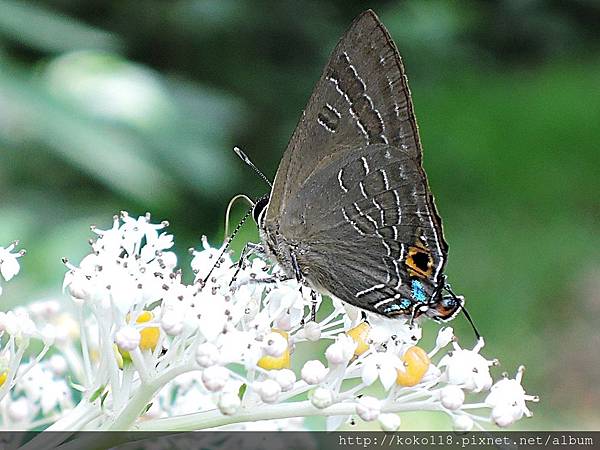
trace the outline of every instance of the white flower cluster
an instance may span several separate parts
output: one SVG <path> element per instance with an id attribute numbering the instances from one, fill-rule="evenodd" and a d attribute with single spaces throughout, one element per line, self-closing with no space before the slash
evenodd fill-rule
<path id="1" fill-rule="evenodd" d="M 4 398 L 1 404 L 5 411 L 3 429 L 10 427 L 17 429 L 33 429 L 51 423 L 73 408 L 73 393 L 64 376 L 66 365 L 64 358 L 59 355 L 55 355 L 50 358 L 40 361 L 32 361 L 20 367 L 17 379 L 11 395 Z"/>
<path id="2" fill-rule="evenodd" d="M 20 307 L 6 312 L 0 311 L 0 421 L 3 430 L 18 429 L 32 429 L 50 423 L 72 406 L 71 390 L 67 385 L 63 376 L 66 370 L 64 358 L 57 354 L 48 359 L 43 359 L 55 342 L 56 334 L 53 326 L 39 326 L 34 319 L 45 311 L 44 301 L 26 308 Z M 12 253 L 18 243 L 17 240 L 6 248 L 0 247 L 0 273 L 7 282 L 19 273 L 20 267 L 17 259 L 25 254 L 24 250 Z M 32 340 L 39 340 L 42 345 L 36 352 L 32 352 L 31 347 Z M 54 302 L 47 302 L 46 306 L 51 305 L 51 311 L 57 311 L 58 304 Z"/>
<path id="3" fill-rule="evenodd" d="M 370 422 L 377 421 L 383 430 L 397 430 L 401 426 L 399 413 L 417 410 L 441 411 L 450 417 L 458 430 L 482 429 L 489 422 L 505 427 L 529 413 L 524 401 L 538 399 L 527 395 L 521 386 L 522 369 L 513 380 L 505 378 L 494 384 L 489 369 L 496 363 L 481 356 L 483 339 L 471 350 L 460 348 L 450 328 L 441 328 L 434 348 L 428 352 L 418 346 L 421 336 L 420 324 L 361 314 L 360 310 L 336 300 L 329 302 L 292 280 L 283 281 L 281 271 L 256 255 L 238 264 L 222 249 L 211 248 L 204 237 L 201 251 L 191 250 L 195 282 L 186 285 L 176 267 L 172 236 L 160 231 L 168 224 L 152 224 L 148 215 L 135 219 L 122 212 L 109 230 L 92 229 L 99 236 L 92 244 L 92 251 L 77 267 L 68 262 L 64 288 L 71 297 L 79 330 L 73 330 L 74 320 L 50 301 L 30 307 L 29 314 L 52 327 L 56 346 L 65 357 L 47 365 L 54 375 L 68 367 L 74 386 L 81 391 L 82 401 L 48 429 L 55 430 L 186 430 L 222 427 L 248 429 L 302 429 L 302 417 L 317 415 L 328 417 L 327 426 L 331 430 L 357 418 Z M 40 407 L 45 410 L 69 409 L 70 397 L 57 395 Z M 468 395 L 490 391 L 484 402 L 467 403 Z M 305 356 L 322 346 L 326 342 L 326 351 L 312 360 Z M 452 351 L 441 354 L 452 343 Z M 474 409 L 490 412 L 475 414 Z"/>

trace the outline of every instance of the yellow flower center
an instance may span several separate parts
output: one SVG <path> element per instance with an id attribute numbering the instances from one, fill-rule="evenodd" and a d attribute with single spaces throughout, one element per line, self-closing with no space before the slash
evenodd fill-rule
<path id="1" fill-rule="evenodd" d="M 411 346 L 400 359 L 404 362 L 404 367 L 397 370 L 397 377 L 396 381 L 398 385 L 408 387 L 416 385 L 422 380 L 430 365 L 430 361 L 426 352 L 421 348 L 417 346 Z"/>
<path id="2" fill-rule="evenodd" d="M 278 357 L 267 355 L 262 356 L 257 363 L 258 366 L 266 370 L 275 370 L 282 369 L 290 367 L 290 356 L 289 343 L 284 352 Z M 272 331 L 279 334 L 283 337 L 288 341 L 289 337 L 288 333 L 282 330 L 276 329 L 272 329 Z"/>
<path id="3" fill-rule="evenodd" d="M 154 317 L 152 312 L 148 311 L 144 311 L 137 317 L 136 322 L 139 323 L 143 323 L 151 321 Z"/>
<path id="4" fill-rule="evenodd" d="M 139 347 L 141 351 L 147 350 L 154 351 L 158 343 L 160 335 L 160 328 L 155 326 L 149 326 L 144 328 L 140 332 L 140 340 Z M 149 311 L 144 311 L 138 315 L 136 319 L 136 323 L 141 324 L 149 322 L 154 319 L 153 313 Z M 120 356 L 117 356 L 117 361 L 120 368 L 122 368 L 124 362 L 131 362 L 131 357 L 129 352 L 118 349 Z M 127 313 L 126 322 L 129 323 L 131 319 L 131 315 Z"/>
<path id="5" fill-rule="evenodd" d="M 367 339 L 369 332 L 370 328 L 368 322 L 361 322 L 360 324 L 353 328 L 347 331 L 347 335 L 351 337 L 357 344 L 357 346 L 354 352 L 355 356 L 359 356 L 365 352 L 369 349 L 369 344 L 367 343 Z"/>

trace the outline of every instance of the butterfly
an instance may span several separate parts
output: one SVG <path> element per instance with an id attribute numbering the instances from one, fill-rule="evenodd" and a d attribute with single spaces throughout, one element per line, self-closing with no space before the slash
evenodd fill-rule
<path id="1" fill-rule="evenodd" d="M 409 317 L 413 319 L 423 315 L 438 321 L 451 320 L 464 306 L 464 297 L 454 295 L 445 281 L 444 272 L 448 251 L 441 223 L 422 163 L 422 150 L 410 92 L 401 57 L 389 33 L 373 11 L 369 10 L 357 17 L 336 46 L 311 96 L 281 160 L 269 195 L 256 203 L 254 213 L 266 253 L 277 261 L 287 275 L 307 284 L 317 291 L 331 295 L 359 308 L 388 317 Z"/>

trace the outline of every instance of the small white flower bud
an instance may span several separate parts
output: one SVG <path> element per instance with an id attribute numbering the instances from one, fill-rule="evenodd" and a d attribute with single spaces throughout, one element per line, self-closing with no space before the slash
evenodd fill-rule
<path id="1" fill-rule="evenodd" d="M 322 387 L 317 387 L 313 392 L 310 398 L 311 403 L 317 408 L 321 409 L 325 408 L 329 406 L 333 403 L 333 394 L 330 389 Z"/>
<path id="2" fill-rule="evenodd" d="M 301 371 L 301 378 L 308 384 L 314 385 L 319 383 L 323 381 L 326 376 L 328 372 L 327 368 L 318 360 L 308 360 L 304 365 Z"/>
<path id="3" fill-rule="evenodd" d="M 513 424 L 516 421 L 514 408 L 507 404 L 502 403 L 492 408 L 491 417 L 494 423 L 500 427 L 507 427 Z"/>
<path id="4" fill-rule="evenodd" d="M 115 342 L 120 349 L 124 351 L 131 351 L 137 348 L 140 342 L 141 337 L 138 330 L 131 326 L 124 326 L 116 333 L 115 338 Z"/>
<path id="5" fill-rule="evenodd" d="M 277 401 L 282 390 L 281 386 L 274 380 L 269 379 L 259 383 L 257 387 L 257 391 L 262 401 L 266 403 L 274 403 Z"/>
<path id="6" fill-rule="evenodd" d="M 400 428 L 401 420 L 399 415 L 391 413 L 384 413 L 379 415 L 379 422 L 382 430 L 392 432 L 396 431 Z"/>
<path id="7" fill-rule="evenodd" d="M 379 416 L 381 408 L 380 402 L 377 398 L 370 396 L 362 396 L 358 401 L 356 407 L 356 412 L 359 417 L 365 421 L 371 421 L 376 420 Z"/>
<path id="8" fill-rule="evenodd" d="M 49 359 L 49 365 L 52 371 L 57 375 L 63 375 L 67 372 L 68 367 L 67 363 L 64 357 L 58 354 L 54 354 Z"/>
<path id="9" fill-rule="evenodd" d="M 489 372 L 489 367 L 493 365 L 493 361 L 489 361 L 477 353 L 480 349 L 476 346 L 474 351 L 461 349 L 457 345 L 454 350 L 443 357 L 440 362 L 439 367 L 447 366 L 444 375 L 445 379 L 448 383 L 460 386 L 467 391 L 478 392 L 489 390 L 492 385 L 493 381 Z"/>
<path id="10" fill-rule="evenodd" d="M 460 415 L 454 416 L 453 423 L 453 428 L 457 431 L 469 431 L 473 428 L 474 424 L 473 420 L 469 417 L 466 415 L 462 414 Z"/>
<path id="11" fill-rule="evenodd" d="M 223 392 L 219 398 L 218 407 L 222 414 L 227 415 L 232 415 L 236 413 L 241 405 L 241 401 L 239 397 L 236 393 L 230 392 Z"/>
<path id="12" fill-rule="evenodd" d="M 55 300 L 45 300 L 43 301 L 35 302 L 30 304 L 28 308 L 29 312 L 34 315 L 39 317 L 43 317 L 48 319 L 53 317 L 60 312 L 60 303 Z"/>
<path id="13" fill-rule="evenodd" d="M 219 362 L 219 351 L 217 347 L 213 344 L 208 342 L 199 345 L 196 350 L 195 354 L 197 363 L 202 367 L 205 368 L 213 366 Z"/>
<path id="14" fill-rule="evenodd" d="M 282 369 L 280 370 L 274 371 L 274 380 L 280 385 L 283 392 L 288 391 L 292 389 L 296 380 L 296 375 L 292 370 L 288 369 Z"/>
<path id="15" fill-rule="evenodd" d="M 463 390 L 457 386 L 453 385 L 448 385 L 441 389 L 440 395 L 440 399 L 443 406 L 451 410 L 455 410 L 459 408 L 463 405 L 465 399 L 465 395 Z"/>
<path id="16" fill-rule="evenodd" d="M 10 311 L 9 312 L 5 318 L 4 325 L 4 329 L 8 335 L 12 336 L 16 336 L 19 332 L 20 330 L 18 321 L 15 315 L 15 314 Z"/>
<path id="17" fill-rule="evenodd" d="M 440 330 L 436 339 L 436 347 L 441 348 L 445 347 L 447 345 L 451 342 L 453 341 L 454 337 L 453 328 L 451 327 L 445 327 L 441 329 Z"/>
<path id="18" fill-rule="evenodd" d="M 37 331 L 35 324 L 29 317 L 26 313 L 22 314 L 18 314 L 17 317 L 18 322 L 17 326 L 20 332 L 23 337 L 31 337 L 35 335 Z M 50 336 L 42 336 L 43 340 L 47 337 L 50 338 Z M 53 342 L 54 338 L 52 335 L 51 339 Z"/>
<path id="19" fill-rule="evenodd" d="M 30 402 L 24 397 L 11 401 L 8 405 L 8 409 L 7 413 L 11 420 L 15 422 L 21 422 L 25 420 L 29 417 L 30 413 Z"/>
<path id="20" fill-rule="evenodd" d="M 225 385 L 229 378 L 229 370 L 222 366 L 214 365 L 203 370 L 202 375 L 202 379 L 203 383 L 207 390 L 214 392 L 220 391 Z"/>
<path id="21" fill-rule="evenodd" d="M 278 333 L 272 332 L 267 335 L 264 340 L 263 351 L 268 355 L 276 358 L 281 356 L 288 347 L 287 339 Z"/>
<path id="22" fill-rule="evenodd" d="M 56 336 L 56 331 L 54 326 L 48 324 L 42 329 L 41 334 L 42 340 L 45 346 L 50 346 L 54 344 Z"/>
<path id="23" fill-rule="evenodd" d="M 317 322 L 311 321 L 304 325 L 304 330 L 303 328 L 305 338 L 309 341 L 315 342 L 319 340 L 321 336 L 321 327 Z"/>
<path id="24" fill-rule="evenodd" d="M 289 331 L 293 327 L 291 314 L 284 314 L 276 320 L 275 324 L 276 328 L 277 328 L 284 331 Z"/>
<path id="25" fill-rule="evenodd" d="M 353 339 L 344 334 L 342 334 L 337 341 L 330 345 L 327 349 L 325 355 L 330 365 L 347 364 L 354 355 L 357 344 Z"/>
<path id="26" fill-rule="evenodd" d="M 86 278 L 82 272 L 78 270 L 73 275 L 70 282 L 66 288 L 67 291 L 74 301 L 84 301 L 88 300 L 91 296 L 90 290 L 90 286 L 92 282 Z"/>
<path id="27" fill-rule="evenodd" d="M 45 317 L 51 317 L 59 313 L 61 309 L 61 306 L 59 302 L 55 300 L 49 300 L 42 303 L 44 307 L 42 312 Z"/>
<path id="28" fill-rule="evenodd" d="M 336 365 L 344 363 L 348 361 L 345 357 L 342 346 L 337 343 L 334 343 L 328 347 L 325 354 L 326 358 L 330 365 Z"/>
<path id="29" fill-rule="evenodd" d="M 161 320 L 161 326 L 164 331 L 169 335 L 174 336 L 179 335 L 183 329 L 184 325 L 184 318 L 182 314 L 176 311 L 170 310 L 166 310 L 163 314 Z"/>

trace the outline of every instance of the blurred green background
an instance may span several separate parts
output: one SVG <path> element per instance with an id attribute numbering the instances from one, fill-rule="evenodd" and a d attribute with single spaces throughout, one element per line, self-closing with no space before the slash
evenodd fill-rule
<path id="1" fill-rule="evenodd" d="M 88 252 L 89 224 L 110 228 L 112 215 L 123 209 L 138 215 L 150 210 L 156 220 L 170 220 L 183 268 L 190 262 L 185 249 L 199 246 L 199 236 L 206 233 L 215 245 L 222 239 L 224 215 L 228 200 L 235 194 L 263 195 L 268 189 L 230 150 L 239 144 L 271 179 L 296 122 L 332 48 L 355 15 L 371 6 L 388 27 L 405 60 L 425 150 L 424 162 L 443 220 L 451 254 L 447 272 L 455 289 L 466 296 L 470 312 L 488 343 L 484 355 L 503 361 L 495 375 L 526 363 L 525 387 L 543 400 L 530 406 L 536 416 L 519 424 L 524 429 L 600 429 L 600 325 L 600 204 L 599 200 L 600 84 L 600 4 L 595 0 L 547 1 L 367 1 L 97 0 L 0 0 L 0 246 L 18 238 L 29 253 L 22 261 L 22 274 L 4 286 L 3 309 L 43 297 L 59 297 L 64 269 L 59 257 L 67 256 L 76 262 Z M 466 346 L 474 339 L 463 317 L 452 322 Z M 256 226 L 249 222 L 234 247 L 239 250 L 245 240 L 257 240 Z M 408 427 L 427 429 L 432 424 L 420 417 L 405 420 Z"/>

